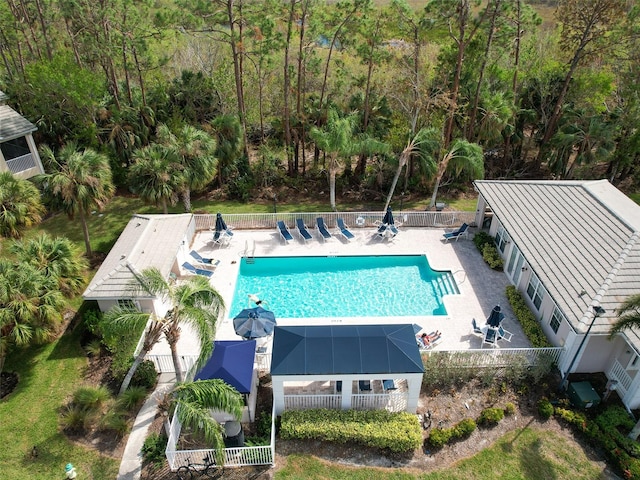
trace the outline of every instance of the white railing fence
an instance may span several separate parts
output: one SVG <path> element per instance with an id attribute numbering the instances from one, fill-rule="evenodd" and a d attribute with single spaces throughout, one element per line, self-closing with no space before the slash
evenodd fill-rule
<path id="1" fill-rule="evenodd" d="M 319 395 L 305 394 L 303 395 L 284 395 L 284 406 L 285 410 L 303 410 L 320 408 L 329 409 L 341 409 L 341 395 L 337 394 L 331 395 Z"/>
<path id="2" fill-rule="evenodd" d="M 532 366 L 559 364 L 564 352 L 564 347 L 549 347 L 545 348 L 501 348 L 458 350 L 434 350 L 420 352 L 426 369 L 435 364 L 444 365 L 448 368 L 467 368 L 506 367 L 520 365 Z"/>
<path id="3" fill-rule="evenodd" d="M 617 380 L 618 382 L 616 389 L 617 389 L 620 397 L 624 397 L 628 391 L 630 387 L 633 380 L 631 376 L 627 373 L 625 369 L 616 359 L 607 373 L 607 377 L 611 380 Z"/>
<path id="4" fill-rule="evenodd" d="M 270 372 L 271 360 L 271 353 L 256 353 L 255 360 L 256 366 L 259 371 L 266 372 Z"/>
<path id="5" fill-rule="evenodd" d="M 356 394 L 352 395 L 351 404 L 351 408 L 355 410 L 380 410 L 385 409 L 391 412 L 396 412 L 405 411 L 407 406 L 408 397 L 408 393 L 397 392 L 399 393 L 371 394 Z"/>
<path id="6" fill-rule="evenodd" d="M 160 373 L 175 373 L 173 359 L 171 355 L 156 355 L 146 354 L 145 359 L 153 362 L 157 372 Z M 180 357 L 181 369 L 183 373 L 191 372 L 197 361 L 197 356 L 193 355 L 181 355 Z"/>
<path id="7" fill-rule="evenodd" d="M 317 217 L 322 217 L 329 228 L 335 228 L 337 219 L 342 218 L 349 227 L 354 229 L 363 228 L 372 228 L 375 223 L 382 220 L 383 212 L 319 212 L 315 213 L 259 213 L 237 214 L 224 214 L 224 218 L 227 225 L 236 229 L 275 229 L 277 221 L 282 220 L 288 227 L 294 227 L 296 219 L 301 218 L 307 226 L 314 227 Z M 405 212 L 394 212 L 395 224 L 411 227 L 426 227 L 455 228 L 465 223 L 472 224 L 475 220 L 475 212 L 460 212 L 409 211 Z M 215 229 L 216 215 L 204 214 L 195 214 L 196 231 L 209 230 Z"/>
<path id="8" fill-rule="evenodd" d="M 223 461 L 225 467 L 239 467 L 255 465 L 273 465 L 275 456 L 275 410 L 272 410 L 272 417 L 270 445 L 257 446 L 251 447 L 239 447 L 225 448 L 223 451 L 224 457 Z M 170 469 L 175 471 L 182 466 L 191 463 L 197 464 L 204 463 L 204 459 L 209 458 L 213 459 L 216 458 L 215 450 L 211 449 L 183 450 L 177 450 L 182 425 L 175 414 L 170 425 L 167 445 L 165 453 Z"/>

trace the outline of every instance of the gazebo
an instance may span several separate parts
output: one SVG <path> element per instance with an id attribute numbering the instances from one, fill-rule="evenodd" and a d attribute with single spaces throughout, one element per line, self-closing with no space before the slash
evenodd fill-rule
<path id="1" fill-rule="evenodd" d="M 385 408 L 392 411 L 416 412 L 424 369 L 412 324 L 382 324 L 378 325 L 365 325 L 277 326 L 274 331 L 271 370 L 275 414 L 279 416 L 285 409 L 319 408 L 352 409 L 378 409 Z"/>

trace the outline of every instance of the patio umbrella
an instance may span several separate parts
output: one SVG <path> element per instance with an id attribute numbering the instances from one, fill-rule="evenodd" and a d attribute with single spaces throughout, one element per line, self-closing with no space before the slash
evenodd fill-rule
<path id="1" fill-rule="evenodd" d="M 499 327 L 501 323 L 505 316 L 501 311 L 501 307 L 497 304 L 493 309 L 490 315 L 487 319 L 487 325 L 495 328 Z"/>
<path id="2" fill-rule="evenodd" d="M 216 216 L 215 230 L 218 232 L 223 232 L 227 231 L 227 226 L 223 218 L 221 213 L 218 212 Z"/>
<path id="3" fill-rule="evenodd" d="M 234 330 L 240 336 L 246 339 L 253 339 L 265 337 L 271 334 L 276 324 L 275 314 L 259 306 L 257 307 L 242 310 L 233 320 Z"/>
<path id="4" fill-rule="evenodd" d="M 382 221 L 383 224 L 392 225 L 394 224 L 394 220 L 391 208 L 392 207 L 388 207 Z"/>

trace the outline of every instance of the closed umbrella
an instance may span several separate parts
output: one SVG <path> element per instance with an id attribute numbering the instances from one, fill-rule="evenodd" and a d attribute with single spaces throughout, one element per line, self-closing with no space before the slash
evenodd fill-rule
<path id="1" fill-rule="evenodd" d="M 216 232 L 226 232 L 228 228 L 223 218 L 221 213 L 218 212 L 216 216 L 216 220 L 215 227 Z"/>
<path id="2" fill-rule="evenodd" d="M 394 220 L 391 208 L 392 207 L 388 207 L 382 221 L 383 224 L 392 225 L 394 224 Z"/>
<path id="3" fill-rule="evenodd" d="M 492 326 L 490 327 L 498 328 L 505 316 L 501 311 L 501 307 L 497 304 L 493 309 L 490 315 L 487 319 L 487 325 Z"/>
<path id="4" fill-rule="evenodd" d="M 246 339 L 253 339 L 265 337 L 271 334 L 276 324 L 275 314 L 259 306 L 252 308 L 243 310 L 233 319 L 234 331 L 240 336 Z"/>

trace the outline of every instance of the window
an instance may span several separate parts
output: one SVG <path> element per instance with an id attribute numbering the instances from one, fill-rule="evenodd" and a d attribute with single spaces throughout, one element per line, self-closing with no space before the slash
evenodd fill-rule
<path id="1" fill-rule="evenodd" d="M 504 253 L 506 246 L 510 241 L 510 237 L 502 225 L 500 224 L 498 227 L 495 239 L 496 246 L 501 251 L 499 252 Z"/>
<path id="2" fill-rule="evenodd" d="M 539 310 L 543 299 L 545 295 L 545 290 L 538 278 L 534 273 L 530 279 L 527 288 L 527 294 L 533 303 L 537 310 Z"/>
<path id="3" fill-rule="evenodd" d="M 557 333 L 558 330 L 560 325 L 565 319 L 563 313 L 559 310 L 557 306 L 554 309 L 554 311 L 550 321 L 550 326 L 554 333 Z"/>
<path id="4" fill-rule="evenodd" d="M 117 302 L 118 307 L 123 309 L 130 310 L 134 310 L 139 308 L 137 302 L 131 299 L 118 299 Z"/>

